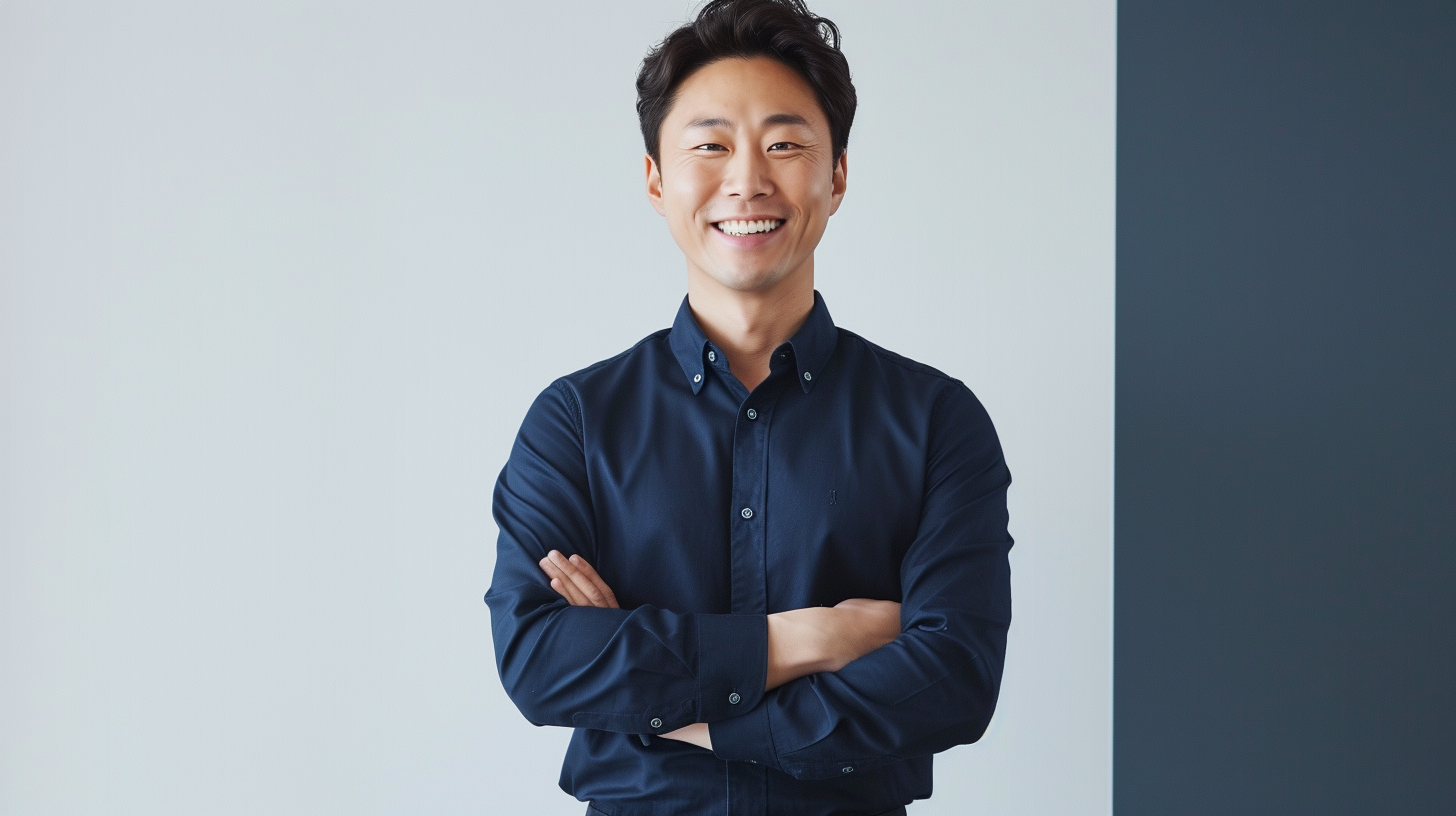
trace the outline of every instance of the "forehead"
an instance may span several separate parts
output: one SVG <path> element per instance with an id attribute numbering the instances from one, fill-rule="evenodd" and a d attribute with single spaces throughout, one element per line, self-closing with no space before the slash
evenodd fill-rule
<path id="1" fill-rule="evenodd" d="M 760 121 L 777 114 L 797 114 L 813 126 L 827 127 L 827 120 L 810 86 L 798 72 L 779 61 L 768 57 L 732 58 L 715 60 L 693 72 L 678 87 L 673 105 L 664 121 L 664 126 L 681 128 L 694 121 L 716 117 L 733 121 Z"/>

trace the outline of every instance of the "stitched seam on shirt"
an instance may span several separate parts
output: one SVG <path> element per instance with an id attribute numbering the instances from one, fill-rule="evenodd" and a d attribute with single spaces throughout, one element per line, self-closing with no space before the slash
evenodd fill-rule
<path id="1" fill-rule="evenodd" d="M 918 539 L 920 535 L 920 526 L 923 522 L 925 500 L 925 496 L 931 488 L 930 481 L 930 453 L 927 447 L 922 473 L 922 482 L 923 488 L 920 499 L 920 505 L 917 511 L 920 520 L 917 524 L 914 538 Z M 955 390 L 955 384 L 961 384 L 953 380 L 953 384 L 943 389 L 933 402 L 928 415 L 927 440 L 933 435 L 936 421 L 936 415 L 942 404 Z M 919 607 L 910 610 L 909 618 L 913 619 L 921 611 Z"/>
<path id="2" fill-rule="evenodd" d="M 904 357 L 896 353 L 878 346 L 872 342 L 846 329 L 839 328 L 842 333 L 857 340 L 865 346 L 867 350 L 877 358 L 893 364 L 907 371 L 953 382 L 961 382 L 960 380 L 925 364 Z"/>
<path id="3" fill-rule="evenodd" d="M 771 758 L 773 765 L 777 767 L 781 770 L 788 771 L 783 766 L 780 755 L 773 732 L 771 721 L 771 709 L 765 706 L 763 714 L 765 722 L 765 727 L 768 734 L 768 741 L 770 750 L 772 754 Z"/>
<path id="4" fill-rule="evenodd" d="M 628 348 L 611 357 L 592 364 L 570 374 L 563 378 L 569 380 L 576 377 L 594 372 L 598 369 L 613 363 L 629 355 L 648 342 L 661 337 L 665 337 L 672 329 L 659 330 L 643 338 Z"/>
<path id="5" fill-rule="evenodd" d="M 927 443 L 923 464 L 921 481 L 922 487 L 920 502 L 917 512 L 922 524 L 925 506 L 925 497 L 930 488 L 930 479 L 931 453 L 929 447 L 929 441 L 933 437 L 936 424 L 936 415 L 941 405 L 955 390 L 955 384 L 960 384 L 959 381 L 951 380 L 953 384 L 943 389 L 933 402 L 927 417 L 926 437 Z M 920 525 L 918 522 L 915 536 L 918 537 Z"/>
<path id="6" fill-rule="evenodd" d="M 581 407 L 572 389 L 562 380 L 558 380 L 553 384 L 564 397 L 572 415 L 579 443 L 584 446 L 584 422 Z"/>
<path id="7" fill-rule="evenodd" d="M 941 405 L 955 390 L 953 387 L 947 387 L 939 394 L 933 403 L 930 412 L 930 421 L 933 425 L 935 421 L 935 416 Z M 951 380 L 958 383 L 959 381 Z"/>
<path id="8" fill-rule="evenodd" d="M 701 618 L 697 615 L 693 615 L 694 653 L 693 657 L 695 665 L 689 669 L 694 673 L 696 698 L 694 711 L 699 717 L 700 722 L 703 710 L 704 693 L 701 660 L 702 641 L 701 628 Z"/>
<path id="9" fill-rule="evenodd" d="M 574 420 L 578 443 L 581 449 L 583 460 L 587 458 L 584 427 L 584 418 L 582 409 L 573 387 L 566 378 L 560 378 L 552 384 L 563 397 Z M 591 544 L 592 552 L 586 556 L 593 562 L 600 563 L 600 555 L 596 543 L 600 541 L 596 508 L 589 504 L 592 528 Z M 590 476 L 590 471 L 588 467 L 586 471 L 589 482 Z"/>

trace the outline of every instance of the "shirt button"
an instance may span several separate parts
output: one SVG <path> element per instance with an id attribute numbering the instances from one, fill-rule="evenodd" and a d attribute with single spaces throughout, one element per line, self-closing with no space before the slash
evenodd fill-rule
<path id="1" fill-rule="evenodd" d="M 701 382 L 702 378 L 702 374 L 693 374 L 693 382 L 696 383 Z"/>
<path id="2" fill-rule="evenodd" d="M 710 350 L 707 355 L 709 362 L 716 362 L 716 353 Z"/>
<path id="3" fill-rule="evenodd" d="M 649 724 L 653 729 L 661 728 L 664 722 L 659 718 L 652 718 Z"/>
<path id="4" fill-rule="evenodd" d="M 806 371 L 803 373 L 804 380 L 808 381 L 812 380 L 812 376 L 810 372 Z"/>
<path id="5" fill-rule="evenodd" d="M 842 773 L 848 774 L 853 772 L 854 768 L 851 766 L 846 766 L 841 769 Z"/>
<path id="6" fill-rule="evenodd" d="M 734 692 L 729 694 L 728 699 L 729 703 L 735 705 L 741 703 L 741 697 L 738 693 Z"/>
<path id="7" fill-rule="evenodd" d="M 745 507 L 741 511 L 741 516 L 745 519 L 751 519 L 753 515 L 753 509 Z"/>
<path id="8" fill-rule="evenodd" d="M 749 420 L 756 420 L 758 413 L 755 409 L 750 408 L 746 411 L 746 415 Z"/>

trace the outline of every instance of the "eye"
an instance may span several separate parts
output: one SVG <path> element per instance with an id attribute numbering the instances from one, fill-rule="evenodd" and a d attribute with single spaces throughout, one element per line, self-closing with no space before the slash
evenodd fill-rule
<path id="1" fill-rule="evenodd" d="M 769 148 L 770 151 L 777 150 L 787 150 L 797 148 L 798 145 L 788 142 L 779 142 L 772 144 Z"/>
<path id="2" fill-rule="evenodd" d="M 707 144 L 699 145 L 694 148 L 694 150 L 713 151 L 722 151 L 727 149 L 719 144 L 709 143 Z"/>

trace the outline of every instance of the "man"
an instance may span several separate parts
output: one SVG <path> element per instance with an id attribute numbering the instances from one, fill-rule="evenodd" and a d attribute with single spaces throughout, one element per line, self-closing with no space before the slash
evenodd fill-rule
<path id="1" fill-rule="evenodd" d="M 794 0 L 715 0 L 647 56 L 638 81 L 648 197 L 686 257 L 689 291 L 671 329 L 654 333 L 624 353 L 552 383 L 531 406 L 495 492 L 494 511 L 500 534 L 490 605 L 498 666 L 507 693 L 532 723 L 575 727 L 560 781 L 563 789 L 606 814 L 892 814 L 931 792 L 931 754 L 981 737 L 997 701 L 1010 613 L 1006 492 L 1010 479 L 990 419 L 964 384 L 834 326 L 814 286 L 814 250 L 846 190 L 846 145 L 856 100 L 836 28 Z"/>

